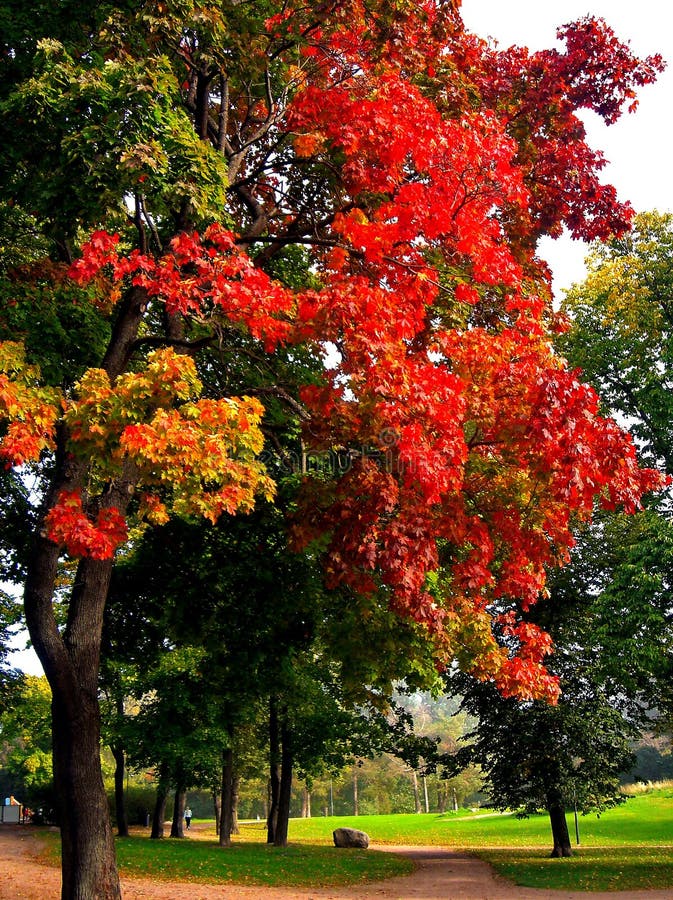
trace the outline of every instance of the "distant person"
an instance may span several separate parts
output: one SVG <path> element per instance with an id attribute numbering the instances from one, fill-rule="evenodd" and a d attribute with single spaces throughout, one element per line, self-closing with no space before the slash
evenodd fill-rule
<path id="1" fill-rule="evenodd" d="M 189 829 L 190 827 L 192 816 L 192 811 L 188 806 L 185 810 L 184 815 L 185 822 L 186 824 L 186 828 Z"/>

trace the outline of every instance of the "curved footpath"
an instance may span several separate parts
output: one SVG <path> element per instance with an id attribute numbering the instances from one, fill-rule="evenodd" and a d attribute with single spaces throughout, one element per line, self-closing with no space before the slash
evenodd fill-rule
<path id="1" fill-rule="evenodd" d="M 411 875 L 357 887 L 312 889 L 282 888 L 264 888 L 259 886 L 217 885 L 157 882 L 141 879 L 122 879 L 124 900 L 374 900 L 381 897 L 390 900 L 499 900 L 620 900 L 654 900 L 660 898 L 673 898 L 673 889 L 652 891 L 593 893 L 554 891 L 520 888 L 496 876 L 489 865 L 473 857 L 436 847 L 401 847 L 380 846 L 372 848 L 405 854 L 413 859 L 417 867 Z M 36 857 L 40 850 L 39 840 L 28 826 L 0 826 L 0 900 L 57 900 L 60 896 L 60 873 L 58 869 L 41 864 Z"/>

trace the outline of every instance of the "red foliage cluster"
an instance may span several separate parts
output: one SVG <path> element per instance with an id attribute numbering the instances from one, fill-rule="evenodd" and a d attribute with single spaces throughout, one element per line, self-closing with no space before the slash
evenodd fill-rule
<path id="1" fill-rule="evenodd" d="M 125 257 L 117 252 L 118 237 L 97 231 L 83 247 L 82 255 L 70 268 L 71 277 L 81 282 L 90 281 L 108 266 L 115 282 L 130 278 L 132 284 L 145 289 L 148 296 L 162 301 L 170 314 L 201 316 L 214 310 L 233 322 L 244 323 L 254 337 L 263 341 L 268 352 L 289 334 L 288 316 L 294 305 L 293 295 L 255 266 L 251 258 L 236 247 L 234 234 L 217 225 L 211 225 L 203 235 L 182 233 L 176 236 L 171 243 L 169 252 L 158 258 L 135 251 Z"/>
<path id="2" fill-rule="evenodd" d="M 557 688 L 542 666 L 550 639 L 520 617 L 544 590 L 546 567 L 563 561 L 572 545 L 571 518 L 589 514 L 595 499 L 635 509 L 643 492 L 661 484 L 658 474 L 640 470 L 629 437 L 598 415 L 596 396 L 552 352 L 549 335 L 554 320 L 543 266 L 534 256 L 540 234 L 558 235 L 565 225 L 578 238 L 602 237 L 626 229 L 632 212 L 597 178 L 604 159 L 587 146 L 578 110 L 593 109 L 610 124 L 663 66 L 659 57 L 639 61 L 602 21 L 589 18 L 561 29 L 566 51 L 495 50 L 462 30 L 455 3 L 375 4 L 351 0 L 323 5 L 309 28 L 309 6 L 290 2 L 266 22 L 270 41 L 301 44 L 302 74 L 276 138 L 299 168 L 320 162 L 330 174 L 333 207 L 304 243 L 314 242 L 312 264 L 322 288 L 293 292 L 269 278 L 238 245 L 234 233 L 213 225 L 203 235 L 179 234 L 163 256 L 119 252 L 116 238 L 97 232 L 71 270 L 72 277 L 87 282 L 106 273 L 119 285 L 130 282 L 173 313 L 204 318 L 215 315 L 244 327 L 270 351 L 285 342 L 333 343 L 340 353 L 338 364 L 301 396 L 311 418 L 303 439 L 314 454 L 343 447 L 353 464 L 331 481 L 307 478 L 295 531 L 297 544 L 325 541 L 328 582 L 361 591 L 384 590 L 395 610 L 429 627 L 454 655 L 464 651 L 475 674 L 494 679 L 505 693 L 553 697 Z M 86 519 L 76 497 L 63 496 L 50 515 L 52 534 L 76 552 L 107 555 L 106 535 L 120 535 L 121 523 L 102 511 L 95 526 Z M 293 220 L 269 240 L 292 243 Z M 274 190 L 269 180 L 258 186 L 260 202 Z M 507 640 L 499 646 L 491 630 L 495 621 Z M 94 548 L 94 526 L 102 544 Z"/>
<path id="3" fill-rule="evenodd" d="M 79 491 L 67 492 L 63 491 L 47 515 L 45 523 L 50 539 L 57 543 L 65 544 L 69 553 L 74 557 L 87 556 L 100 560 L 112 558 L 117 547 L 128 539 L 128 534 L 125 519 L 115 507 L 102 508 L 93 522 L 85 512 Z"/>

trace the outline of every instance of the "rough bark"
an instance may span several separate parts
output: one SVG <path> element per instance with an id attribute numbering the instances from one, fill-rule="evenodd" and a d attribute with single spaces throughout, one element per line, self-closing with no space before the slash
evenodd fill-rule
<path id="1" fill-rule="evenodd" d="M 293 758 L 292 735 L 285 716 L 283 716 L 281 724 L 281 741 L 282 745 L 280 782 L 278 796 L 278 811 L 274 837 L 274 847 L 287 847 L 291 799 L 293 767 Z"/>
<path id="2" fill-rule="evenodd" d="M 565 812 L 565 808 L 560 790 L 554 788 L 549 790 L 546 797 L 548 814 L 550 819 L 553 841 L 553 849 L 551 853 L 551 858 L 572 857 L 572 850 Z"/>
<path id="3" fill-rule="evenodd" d="M 115 860 L 114 846 L 100 764 L 100 715 L 97 692 L 103 609 L 106 599 L 112 563 L 108 561 L 84 560 L 79 564 L 65 628 L 62 635 L 56 625 L 52 603 L 59 552 L 59 547 L 38 536 L 26 584 L 25 599 L 26 619 L 36 651 L 42 663 L 52 691 L 53 762 L 62 838 L 62 900 L 117 900 L 121 895 Z"/>
<path id="4" fill-rule="evenodd" d="M 359 816 L 359 786 L 357 770 L 355 768 L 353 771 L 353 812 L 354 816 Z"/>

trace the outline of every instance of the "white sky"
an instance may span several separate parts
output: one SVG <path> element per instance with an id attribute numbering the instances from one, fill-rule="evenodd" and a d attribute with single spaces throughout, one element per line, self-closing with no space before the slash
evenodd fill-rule
<path id="1" fill-rule="evenodd" d="M 603 181 L 614 184 L 621 200 L 629 200 L 637 211 L 657 209 L 661 212 L 673 212 L 673 179 L 671 175 L 671 150 L 673 146 L 673 2 L 666 0 L 565 0 L 557 4 L 538 0 L 463 0 L 462 15 L 467 28 L 483 37 L 494 39 L 503 50 L 514 44 L 536 50 L 555 47 L 557 27 L 590 14 L 604 19 L 613 29 L 619 39 L 629 44 L 634 52 L 642 57 L 660 53 L 669 65 L 656 82 L 641 89 L 638 110 L 632 114 L 625 113 L 614 125 L 607 127 L 593 113 L 586 124 L 592 148 L 601 149 L 609 162 L 600 175 Z M 563 238 L 556 241 L 545 241 L 540 252 L 552 265 L 556 291 L 583 278 L 586 245 Z"/>
<path id="2" fill-rule="evenodd" d="M 557 27 L 589 14 L 604 18 L 622 41 L 627 42 L 640 57 L 660 53 L 669 64 L 655 84 L 642 88 L 638 110 L 633 114 L 624 114 L 616 124 L 607 128 L 596 116 L 587 122 L 591 146 L 604 152 L 608 162 L 602 174 L 602 181 L 614 184 L 621 199 L 630 201 L 637 211 L 656 209 L 662 212 L 673 212 L 673 181 L 670 162 L 673 145 L 673 0 L 563 0 L 558 4 L 535 0 L 463 0 L 462 12 L 465 25 L 480 36 L 494 40 L 503 49 L 514 44 L 536 50 L 555 46 Z M 540 252 L 552 265 L 557 292 L 583 277 L 587 245 L 565 238 L 554 241 L 545 241 Z M 34 653 L 16 653 L 12 662 L 29 671 L 41 672 Z"/>

